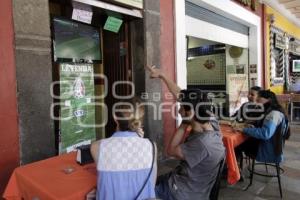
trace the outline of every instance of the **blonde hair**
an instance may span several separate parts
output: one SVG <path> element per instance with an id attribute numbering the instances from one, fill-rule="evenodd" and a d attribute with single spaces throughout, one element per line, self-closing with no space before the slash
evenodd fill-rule
<path id="1" fill-rule="evenodd" d="M 127 101 L 119 102 L 114 106 L 114 112 L 115 118 L 118 123 L 120 131 L 138 131 L 138 129 L 142 127 L 143 123 L 144 111 L 144 107 L 141 103 L 140 99 L 136 97 Z"/>

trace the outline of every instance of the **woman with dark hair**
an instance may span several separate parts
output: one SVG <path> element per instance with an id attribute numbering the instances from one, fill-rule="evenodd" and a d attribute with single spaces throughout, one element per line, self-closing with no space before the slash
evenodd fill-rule
<path id="1" fill-rule="evenodd" d="M 240 108 L 233 116 L 236 120 L 238 122 L 245 122 L 250 123 L 255 125 L 255 121 L 261 116 L 261 106 L 260 106 L 257 104 L 258 94 L 261 90 L 261 87 L 257 86 L 253 86 L 255 87 L 251 87 L 248 96 L 248 102 L 244 103 Z"/>
<path id="2" fill-rule="evenodd" d="M 115 104 L 113 108 L 113 116 L 116 123 L 117 124 L 116 131 L 111 137 L 94 142 L 91 147 L 91 152 L 96 164 L 98 173 L 97 186 L 97 199 L 113 200 L 146 199 L 155 198 L 155 193 L 154 189 L 156 178 L 157 165 L 156 164 L 156 147 L 154 143 L 147 139 L 143 138 L 143 133 L 139 130 L 141 130 L 144 113 L 144 108 L 141 103 L 136 99 L 126 102 L 120 102 Z"/>
<path id="3" fill-rule="evenodd" d="M 258 122 L 258 127 L 254 128 L 246 128 L 242 129 L 243 133 L 253 138 L 252 144 L 244 145 L 243 149 L 247 152 L 247 151 L 251 150 L 251 155 L 255 157 L 257 161 L 266 162 L 279 163 L 283 160 L 282 151 L 283 145 L 285 139 L 288 139 L 290 134 L 288 124 L 288 119 L 284 112 L 283 108 L 281 106 L 278 102 L 276 96 L 272 91 L 268 90 L 261 90 L 258 95 L 258 103 L 262 104 L 264 108 L 264 115 L 263 119 Z"/>

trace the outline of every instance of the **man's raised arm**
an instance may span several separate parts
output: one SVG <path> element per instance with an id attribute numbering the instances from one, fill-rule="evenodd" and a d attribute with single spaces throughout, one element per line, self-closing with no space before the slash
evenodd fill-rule
<path id="1" fill-rule="evenodd" d="M 146 67 L 150 73 L 150 77 L 153 78 L 160 78 L 167 86 L 169 90 L 175 97 L 177 100 L 179 97 L 179 96 L 181 89 L 176 83 L 169 78 L 167 76 L 154 66 L 151 67 L 149 66 Z"/>

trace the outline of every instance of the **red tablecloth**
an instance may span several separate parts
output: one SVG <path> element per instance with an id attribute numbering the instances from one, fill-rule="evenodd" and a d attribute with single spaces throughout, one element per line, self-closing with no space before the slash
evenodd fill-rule
<path id="1" fill-rule="evenodd" d="M 85 199 L 86 194 L 91 190 L 96 187 L 96 176 L 97 178 L 95 164 L 89 164 L 81 167 L 75 160 L 76 152 L 54 157 L 16 168 L 11 177 L 3 195 L 4 198 L 10 200 L 23 199 L 60 200 L 80 200 Z M 71 168 L 75 170 L 68 174 L 63 171 L 67 168 Z"/>
<path id="2" fill-rule="evenodd" d="M 240 132 L 237 132 L 233 130 L 230 126 L 225 125 L 221 125 L 220 128 L 221 128 L 221 132 L 223 136 L 223 142 L 226 149 L 226 161 L 228 169 L 228 176 L 227 180 L 229 184 L 235 184 L 240 178 L 240 173 L 238 164 L 236 158 L 234 148 L 244 142 L 248 137 Z"/>
<path id="3" fill-rule="evenodd" d="M 85 166 L 81 166 L 75 162 L 76 153 L 72 153 L 54 157 L 41 161 L 16 168 L 13 173 L 10 179 L 3 196 L 4 198 L 9 200 L 24 199 L 40 199 L 45 200 L 49 199 L 57 200 L 61 199 L 68 200 L 85 199 L 86 194 L 92 189 L 96 187 L 96 176 L 97 178 L 95 164 L 90 164 Z M 235 155 L 234 148 L 245 141 L 248 138 L 243 134 L 239 132 L 235 132 L 231 127 L 225 125 L 221 125 L 221 131 L 223 135 L 223 142 L 226 149 L 226 160 L 228 168 L 228 184 L 235 184 L 240 178 L 240 174 L 238 164 Z M 74 169 L 73 173 L 67 174 L 63 170 L 70 167 Z"/>

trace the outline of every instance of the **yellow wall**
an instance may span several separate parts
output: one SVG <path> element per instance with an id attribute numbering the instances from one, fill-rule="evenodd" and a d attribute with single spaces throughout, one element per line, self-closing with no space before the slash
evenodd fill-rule
<path id="1" fill-rule="evenodd" d="M 286 18 L 280 14 L 280 13 L 268 6 L 266 6 L 266 16 L 268 16 L 270 14 L 274 14 L 275 18 L 275 21 L 274 26 L 279 28 L 283 30 L 289 34 L 299 39 L 300 37 L 300 27 L 297 26 L 292 23 Z M 266 71 L 267 75 L 266 76 L 268 83 L 267 88 L 269 88 L 274 92 L 277 94 L 282 94 L 283 92 L 283 86 L 276 86 L 270 87 L 270 48 L 269 31 L 270 33 L 269 26 L 269 21 L 267 21 L 266 26 L 266 62 L 267 60 Z"/>

